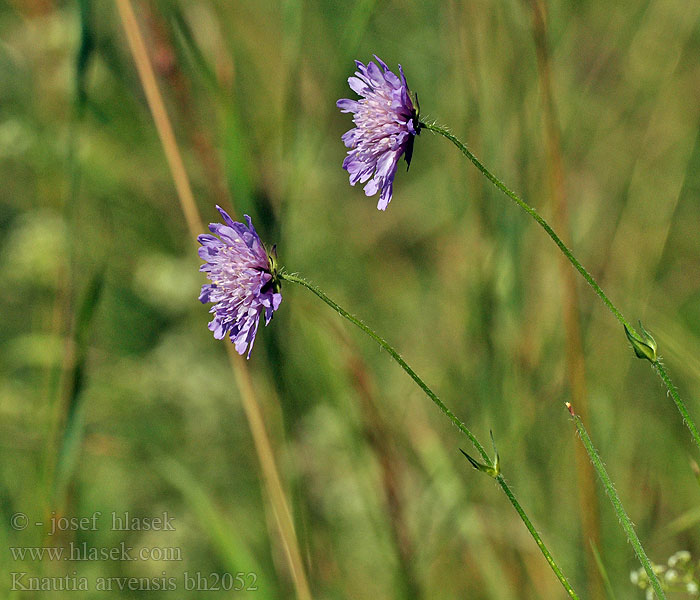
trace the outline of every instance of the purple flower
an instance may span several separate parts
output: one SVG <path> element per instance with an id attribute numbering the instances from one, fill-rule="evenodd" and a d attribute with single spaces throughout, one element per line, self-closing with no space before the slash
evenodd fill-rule
<path id="1" fill-rule="evenodd" d="M 356 60 L 358 71 L 347 80 L 352 90 L 363 97 L 359 100 L 340 99 L 337 103 L 342 112 L 352 112 L 356 127 L 345 133 L 341 138 L 349 150 L 342 167 L 349 172 L 351 186 L 358 182 L 363 183 L 372 178 L 363 188 L 367 196 L 372 196 L 381 190 L 377 209 L 385 210 L 392 197 L 393 183 L 399 160 L 403 154 L 409 166 L 411 160 L 414 138 L 420 131 L 418 112 L 414 106 L 401 65 L 399 65 L 399 77 L 389 70 L 388 66 L 375 55 L 384 72 L 371 60 L 366 66 Z"/>
<path id="2" fill-rule="evenodd" d="M 247 350 L 249 359 L 261 316 L 264 312 L 266 326 L 270 322 L 282 299 L 277 274 L 275 253 L 268 254 L 253 226 L 249 215 L 244 215 L 248 225 L 234 221 L 223 209 L 217 206 L 224 220 L 224 224 L 210 223 L 209 230 L 220 237 L 208 234 L 198 235 L 198 241 L 202 246 L 199 250 L 199 257 L 206 262 L 199 269 L 206 273 L 212 283 L 203 285 L 199 299 L 202 303 L 215 302 L 210 311 L 215 316 L 208 326 L 216 339 L 222 339 L 228 334 L 238 353 L 242 355 Z"/>

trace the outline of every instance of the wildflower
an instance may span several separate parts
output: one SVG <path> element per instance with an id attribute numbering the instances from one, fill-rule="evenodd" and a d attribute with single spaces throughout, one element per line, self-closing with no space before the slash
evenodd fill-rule
<path id="1" fill-rule="evenodd" d="M 675 552 L 668 560 L 669 567 L 675 567 L 678 565 L 683 565 L 687 563 L 691 560 L 691 556 L 689 552 L 684 550 Z"/>
<path id="2" fill-rule="evenodd" d="M 399 71 L 400 77 L 391 72 L 386 64 L 375 55 L 381 69 L 372 60 L 366 65 L 356 60 L 358 72 L 347 80 L 352 90 L 363 97 L 359 100 L 341 99 L 336 104 L 341 111 L 354 113 L 353 120 L 356 127 L 343 134 L 342 139 L 349 150 L 342 167 L 349 172 L 351 185 L 369 180 L 363 189 L 368 197 L 381 191 L 377 209 L 385 210 L 392 197 L 393 183 L 399 160 L 403 154 L 409 167 L 413 149 L 414 138 L 420 131 L 418 112 L 411 97 L 401 65 Z"/>
<path id="3" fill-rule="evenodd" d="M 198 241 L 202 246 L 199 250 L 199 257 L 206 262 L 199 269 L 206 273 L 212 283 L 203 285 L 199 299 L 202 303 L 215 302 L 210 311 L 215 316 L 208 326 L 216 339 L 222 339 L 228 334 L 238 353 L 242 355 L 248 349 L 248 359 L 251 353 L 260 318 L 264 314 L 266 326 L 278 308 L 282 299 L 280 292 L 281 284 L 277 277 L 276 258 L 274 247 L 271 254 L 266 251 L 248 215 L 244 215 L 248 225 L 233 221 L 225 211 L 217 206 L 225 224 L 211 223 L 208 228 L 215 235 L 205 234 L 199 236 Z"/>
<path id="4" fill-rule="evenodd" d="M 678 580 L 679 576 L 678 572 L 674 569 L 669 569 L 664 573 L 664 578 L 667 583 L 672 583 Z"/>

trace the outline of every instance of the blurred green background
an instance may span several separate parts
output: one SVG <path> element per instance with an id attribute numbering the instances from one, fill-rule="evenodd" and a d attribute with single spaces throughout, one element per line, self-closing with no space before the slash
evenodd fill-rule
<path id="1" fill-rule="evenodd" d="M 564 238 L 630 320 L 643 319 L 695 419 L 700 418 L 700 204 L 700 3 L 681 0 L 548 2 L 545 29 L 549 55 L 538 69 L 538 31 L 531 1 L 207 1 L 134 2 L 139 21 L 202 217 L 217 221 L 216 205 L 251 216 L 264 242 L 277 244 L 281 264 L 304 275 L 389 340 L 483 442 L 493 429 L 505 476 L 581 598 L 642 598 L 628 578 L 638 564 L 597 481 L 593 495 L 582 496 L 576 437 L 563 402 L 572 398 L 569 355 L 584 361 L 589 429 L 652 561 L 661 562 L 681 548 L 700 558 L 700 490 L 690 462 L 698 457 L 681 419 L 648 365 L 635 359 L 618 323 L 577 275 L 582 352 L 572 351 L 562 315 L 570 302 L 559 252 L 534 222 L 491 186 L 449 143 L 425 131 L 416 141 L 411 171 L 400 168 L 387 213 L 346 180 L 340 136 L 352 122 L 335 108 L 335 99 L 354 96 L 345 83 L 357 59 L 401 63 L 426 117 L 449 125 L 493 171 L 555 223 L 558 208 L 549 183 L 553 163 L 561 159 L 567 210 Z M 115 4 L 107 2 L 12 1 L 0 4 L 0 484 L 0 589 L 9 590 L 12 571 L 45 576 L 114 577 L 176 577 L 178 591 L 112 591 L 114 597 L 203 597 L 183 588 L 183 573 L 256 573 L 259 598 L 293 598 L 295 592 L 225 348 L 207 331 L 208 310 L 196 300 L 203 277 Z M 272 325 L 261 329 L 248 365 L 292 511 L 312 595 L 316 598 L 443 598 L 496 599 L 562 598 L 565 594 L 497 484 L 472 469 L 457 450 L 468 444 L 389 357 L 305 290 L 287 284 Z M 67 546 L 72 542 L 89 546 L 180 547 L 181 562 L 16 560 L 6 547 Z M 173 516 L 176 531 L 110 531 L 109 515 L 126 511 L 137 517 Z M 99 529 L 50 535 L 34 521 L 46 522 L 53 516 L 84 517 L 103 512 Z M 548 65 L 560 145 L 548 126 L 542 64 Z M 10 517 L 19 511 L 30 518 L 26 530 L 13 530 Z M 8 597 L 64 598 L 68 592 L 35 592 Z M 596 538 L 601 568 L 591 562 L 589 538 Z M 230 597 L 231 592 L 208 591 L 204 598 Z"/>

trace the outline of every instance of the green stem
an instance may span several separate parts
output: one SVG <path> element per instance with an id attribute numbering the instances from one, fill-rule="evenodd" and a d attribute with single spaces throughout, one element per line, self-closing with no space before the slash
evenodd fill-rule
<path id="1" fill-rule="evenodd" d="M 332 300 L 319 288 L 297 275 L 279 272 L 278 278 L 304 286 L 341 315 L 359 328 L 390 354 L 390 355 L 450 420 L 462 432 L 467 436 L 487 464 L 493 466 L 493 463 L 483 447 L 472 432 L 451 411 L 406 362 L 392 346 L 360 320 L 349 313 Z M 567 592 L 570 598 L 578 600 L 578 597 L 562 572 L 521 506 L 501 475 L 495 478 L 516 510 L 558 579 Z"/>
<path id="2" fill-rule="evenodd" d="M 696 444 L 700 449 L 700 435 L 696 426 L 690 415 L 675 386 L 666 372 L 661 362 L 657 359 L 653 364 L 654 369 L 656 370 L 666 386 L 669 392 L 693 437 Z"/>
<path id="3" fill-rule="evenodd" d="M 504 479 L 502 475 L 499 474 L 496 479 L 517 512 L 550 566 L 566 590 L 572 598 L 576 597 L 575 593 L 555 562 L 537 531 Z"/>
<path id="4" fill-rule="evenodd" d="M 452 142 L 477 168 L 488 179 L 502 192 L 510 198 L 525 211 L 540 225 L 559 248 L 569 261 L 584 278 L 621 324 L 634 335 L 638 335 L 636 331 L 619 310 L 608 297 L 592 276 L 576 258 L 571 251 L 541 215 L 489 171 L 463 143 L 445 128 L 433 123 L 426 123 L 420 122 L 421 127 L 443 136 Z M 666 386 L 693 437 L 698 449 L 700 449 L 700 437 L 696 426 L 679 394 L 661 365 L 657 360 L 653 365 Z"/>
<path id="5" fill-rule="evenodd" d="M 421 127 L 442 135 L 453 143 L 497 188 L 509 197 L 524 210 L 542 227 L 571 263 L 582 275 L 622 325 L 633 331 L 635 331 L 622 314 L 610 300 L 595 280 L 583 266 L 545 220 L 537 211 L 523 200 L 490 172 L 463 143 L 446 129 L 435 124 L 421 123 Z"/>
<path id="6" fill-rule="evenodd" d="M 483 447 L 472 432 L 450 410 L 404 360 L 392 346 L 361 321 L 343 309 L 318 288 L 304 279 L 296 275 L 285 273 L 278 273 L 279 278 L 302 285 L 311 291 L 342 316 L 354 324 L 386 350 L 401 367 L 452 422 L 459 429 L 467 436 L 485 461 L 491 466 L 491 460 Z"/>
<path id="7" fill-rule="evenodd" d="M 576 428 L 592 463 L 599 475 L 609 498 L 628 539 L 647 574 L 657 596 L 661 600 L 666 600 L 665 594 L 630 520 L 622 504 L 610 478 L 597 451 L 594 447 L 580 417 L 574 413 L 569 406 Z"/>

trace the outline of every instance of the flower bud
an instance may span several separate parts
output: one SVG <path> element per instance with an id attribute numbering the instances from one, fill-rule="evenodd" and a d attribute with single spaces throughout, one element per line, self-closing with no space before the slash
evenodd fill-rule
<path id="1" fill-rule="evenodd" d="M 657 345 L 654 339 L 639 321 L 639 326 L 642 334 L 630 330 L 625 324 L 625 332 L 630 342 L 637 357 L 641 359 L 646 359 L 653 363 L 657 363 Z"/>

